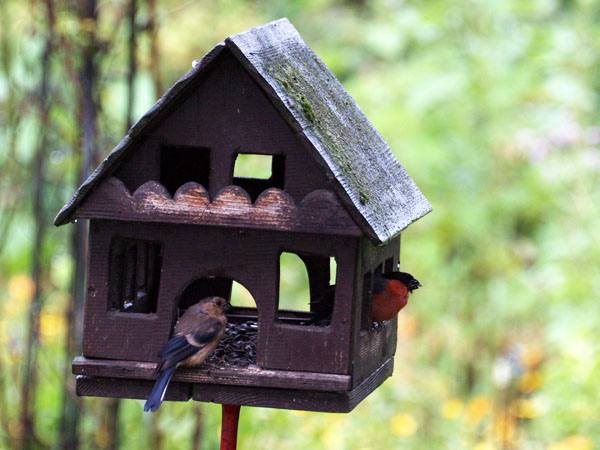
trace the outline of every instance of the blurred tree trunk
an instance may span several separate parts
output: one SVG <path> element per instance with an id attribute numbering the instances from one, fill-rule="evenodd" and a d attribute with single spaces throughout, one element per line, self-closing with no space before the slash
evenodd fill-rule
<path id="1" fill-rule="evenodd" d="M 128 92 L 127 97 L 126 120 L 126 133 L 132 125 L 132 120 L 134 100 L 134 84 L 137 71 L 137 61 L 136 57 L 137 43 L 137 31 L 135 23 L 136 15 L 136 0 L 129 0 L 129 7 L 128 14 L 130 35 L 129 36 L 129 54 L 127 80 Z"/>
<path id="2" fill-rule="evenodd" d="M 67 340 L 66 344 L 65 379 L 63 394 L 63 407 L 60 430 L 61 448 L 66 449 L 78 449 L 78 438 L 77 434 L 81 402 L 75 391 L 75 380 L 71 373 L 71 362 L 73 357 L 81 352 L 85 272 L 87 225 L 87 221 L 78 221 L 73 227 L 71 242 L 71 251 L 74 263 L 74 270 L 71 282 L 71 303 L 67 310 Z M 79 158 L 78 179 L 78 186 L 85 180 L 96 162 L 96 106 L 94 95 L 96 72 L 94 59 L 96 55 L 96 0 L 87 0 L 79 3 L 78 13 L 82 32 L 86 34 L 81 52 L 81 66 L 78 77 L 79 91 L 79 124 L 81 131 L 81 141 L 82 153 Z M 75 153 L 79 152 L 76 147 Z"/>
<path id="3" fill-rule="evenodd" d="M 162 94 L 162 82 L 160 72 L 160 56 L 158 42 L 158 32 L 156 10 L 156 0 L 148 0 L 148 23 L 146 29 L 148 33 L 150 41 L 150 70 L 153 82 L 154 92 L 154 99 L 157 100 Z M 160 450 L 162 447 L 163 435 L 159 427 L 158 421 L 160 410 L 151 415 L 151 423 L 152 427 L 151 434 L 151 445 L 153 450 Z"/>
<path id="4" fill-rule="evenodd" d="M 195 419 L 195 423 L 192 444 L 192 450 L 200 450 L 202 447 L 203 425 L 203 414 L 202 407 L 201 403 L 197 403 L 194 409 Z"/>
<path id="5" fill-rule="evenodd" d="M 163 92 L 162 85 L 162 80 L 160 72 L 160 56 L 158 40 L 158 31 L 156 11 L 156 0 L 148 0 L 149 14 L 148 32 L 150 39 L 150 68 L 153 81 L 155 98 L 156 99 L 160 98 Z"/>
<path id="6" fill-rule="evenodd" d="M 134 85 L 137 68 L 136 52 L 137 46 L 137 31 L 135 23 L 137 6 L 135 0 L 129 0 L 128 14 L 129 30 L 129 53 L 127 79 L 127 96 L 126 121 L 126 133 L 132 125 L 131 119 L 133 114 L 134 95 L 135 97 Z M 107 448 L 111 450 L 119 448 L 119 442 L 120 438 L 119 433 L 118 418 L 120 406 L 120 399 L 109 399 L 107 403 L 107 414 L 108 446 Z"/>
<path id="7" fill-rule="evenodd" d="M 160 410 L 152 414 L 150 418 L 152 427 L 151 432 L 149 435 L 150 441 L 150 448 L 153 450 L 159 450 L 162 448 L 163 438 L 164 437 L 158 425 L 158 419 L 160 416 Z"/>
<path id="8" fill-rule="evenodd" d="M 52 0 L 45 0 L 47 33 L 41 60 L 41 78 L 38 96 L 40 123 L 39 142 L 32 162 L 33 212 L 35 228 L 32 246 L 31 275 L 34 285 L 34 293 L 29 309 L 29 328 L 23 366 L 21 392 L 21 414 L 20 427 L 22 448 L 30 448 L 41 446 L 35 435 L 34 420 L 35 397 L 37 385 L 37 355 L 39 347 L 39 322 L 42 305 L 42 290 L 41 283 L 43 267 L 43 246 L 47 227 L 44 206 L 44 187 L 48 141 L 49 115 L 48 87 L 50 75 L 50 60 L 53 49 L 55 16 L 54 7 Z"/>
<path id="9" fill-rule="evenodd" d="M 119 414 L 120 404 L 120 399 L 111 399 L 113 398 L 107 400 L 107 425 L 106 423 L 108 434 L 108 444 L 106 448 L 109 450 L 115 450 L 119 449 L 120 445 L 120 438 L 118 418 Z"/>
<path id="10" fill-rule="evenodd" d="M 6 140 L 6 146 L 3 150 L 7 156 L 0 167 L 0 190 L 10 189 L 12 195 L 4 195 L 0 200 L 0 207 L 3 213 L 0 219 L 0 255 L 7 242 L 7 237 L 13 219 L 23 197 L 22 189 L 14 189 L 17 184 L 17 175 L 20 171 L 15 158 L 20 121 L 27 104 L 30 100 L 27 95 L 21 95 L 21 99 L 16 89 L 7 89 L 3 112 L 6 118 L 5 126 Z M 13 37 L 8 30 L 10 26 L 9 10 L 4 2 L 0 2 L 0 68 L 9 86 L 13 86 L 13 68 L 17 58 L 12 49 L 10 41 Z"/>

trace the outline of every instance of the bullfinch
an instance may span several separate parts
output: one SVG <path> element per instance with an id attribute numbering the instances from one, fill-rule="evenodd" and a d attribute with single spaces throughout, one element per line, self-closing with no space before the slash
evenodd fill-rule
<path id="1" fill-rule="evenodd" d="M 411 275 L 404 272 L 391 272 L 383 274 L 375 272 L 373 282 L 372 305 L 372 321 L 379 322 L 392 319 L 407 304 L 409 294 L 423 285 Z M 325 290 L 318 298 L 311 302 L 312 309 L 315 313 L 317 322 L 318 321 L 330 318 L 332 312 L 335 292 L 335 285 Z"/>
<path id="2" fill-rule="evenodd" d="M 227 319 L 224 313 L 232 305 L 223 298 L 215 296 L 204 298 L 188 308 L 178 321 L 175 327 L 174 335 L 163 347 L 158 354 L 160 361 L 154 373 L 159 375 L 149 396 L 144 406 L 144 411 L 156 411 L 161 405 L 171 378 L 179 365 L 198 366 L 214 351 L 225 332 L 227 323 Z"/>
<path id="3" fill-rule="evenodd" d="M 392 272 L 384 274 L 378 274 L 376 271 L 373 284 L 372 309 L 372 321 L 379 322 L 389 320 L 396 316 L 400 310 L 406 306 L 410 293 L 422 286 L 413 276 L 405 272 Z"/>

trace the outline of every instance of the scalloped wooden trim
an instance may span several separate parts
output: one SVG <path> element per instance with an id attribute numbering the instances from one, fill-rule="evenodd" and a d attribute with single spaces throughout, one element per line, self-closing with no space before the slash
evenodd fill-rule
<path id="1" fill-rule="evenodd" d="M 147 181 L 131 194 L 123 182 L 114 177 L 108 177 L 86 200 L 77 213 L 77 218 L 93 218 L 153 222 L 178 223 L 316 233 L 361 237 L 362 233 L 339 200 L 334 192 L 327 190 L 316 190 L 306 195 L 297 205 L 290 195 L 278 188 L 270 188 L 261 193 L 254 204 L 246 191 L 238 186 L 227 186 L 220 190 L 211 203 L 207 190 L 198 183 L 189 182 L 181 186 L 172 198 L 166 188 L 156 181 Z"/>

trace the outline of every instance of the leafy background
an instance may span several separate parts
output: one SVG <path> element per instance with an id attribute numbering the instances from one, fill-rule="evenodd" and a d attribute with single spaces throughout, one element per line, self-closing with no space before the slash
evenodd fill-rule
<path id="1" fill-rule="evenodd" d="M 458 448 L 592 449 L 600 446 L 600 261 L 599 169 L 600 3 L 590 0 L 519 0 L 402 1 L 398 0 L 206 1 L 151 1 L 99 0 L 95 18 L 85 16 L 80 5 L 92 2 L 0 1 L 0 404 L 0 447 L 59 448 L 64 445 L 65 405 L 75 402 L 79 448 L 217 448 L 220 419 L 219 405 L 166 403 L 155 417 L 142 414 L 141 401 L 94 399 L 74 400 L 68 340 L 76 336 L 69 314 L 73 309 L 73 227 L 51 228 L 52 218 L 76 188 L 86 136 L 81 132 L 84 62 L 92 61 L 96 110 L 95 161 L 106 155 L 125 133 L 128 121 L 137 119 L 197 59 L 226 36 L 286 15 L 359 103 L 432 204 L 435 211 L 404 231 L 401 264 L 424 284 L 399 318 L 399 337 L 394 376 L 346 416 L 243 407 L 239 448 L 417 449 Z M 135 71 L 129 62 L 131 5 L 135 5 Z M 22 418 L 24 383 L 30 387 L 30 425 Z M 288 292 L 305 295 L 300 277 L 286 281 Z"/>

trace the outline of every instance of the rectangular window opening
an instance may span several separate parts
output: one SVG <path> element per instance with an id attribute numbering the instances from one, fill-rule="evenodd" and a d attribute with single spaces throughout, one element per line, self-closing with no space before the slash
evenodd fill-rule
<path id="1" fill-rule="evenodd" d="M 110 275 L 109 284 L 109 310 L 130 313 L 156 313 L 158 297 L 159 282 L 162 260 L 162 247 L 160 243 L 156 242 L 115 237 L 111 243 L 109 271 Z"/>
<path id="2" fill-rule="evenodd" d="M 169 192 L 173 196 L 179 187 L 188 182 L 192 181 L 198 183 L 208 190 L 209 189 L 210 167 L 210 149 L 203 147 L 169 146 L 165 146 L 160 149 L 160 177 L 159 181 Z"/>
<path id="3" fill-rule="evenodd" d="M 254 203 L 260 194 L 265 190 L 272 187 L 284 189 L 284 155 L 275 155 L 247 154 L 241 153 L 235 155 L 232 183 L 243 188 L 250 196 Z"/>
<path id="4" fill-rule="evenodd" d="M 390 258 L 388 258 L 385 262 L 385 273 L 390 273 L 395 271 L 396 269 L 396 267 L 394 263 L 394 257 Z"/>
<path id="5" fill-rule="evenodd" d="M 329 260 L 329 264 L 330 270 L 329 269 L 330 277 L 330 285 L 334 285 L 336 284 L 337 274 L 337 263 L 335 257 L 331 256 L 330 256 Z"/>

